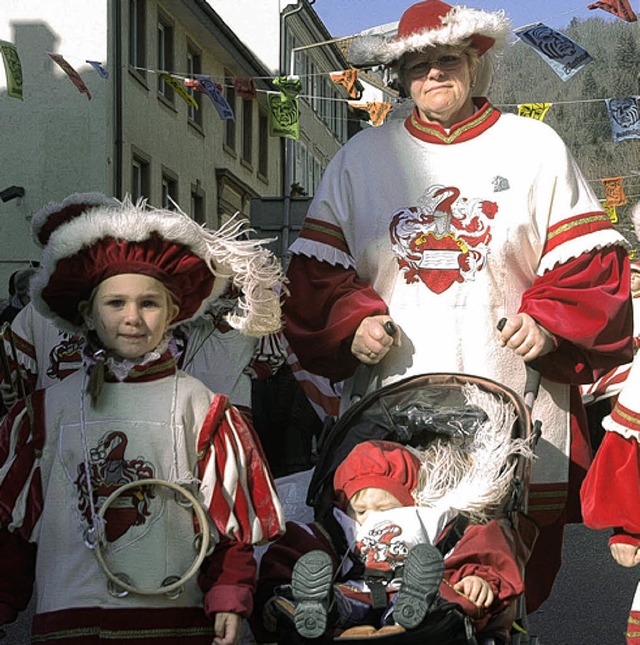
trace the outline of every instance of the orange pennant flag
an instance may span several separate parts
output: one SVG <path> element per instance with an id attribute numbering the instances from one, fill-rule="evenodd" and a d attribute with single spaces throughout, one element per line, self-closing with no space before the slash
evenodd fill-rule
<path id="1" fill-rule="evenodd" d="M 358 74 L 358 69 L 351 69 L 331 74 L 330 77 L 335 83 L 344 86 L 348 92 L 348 97 L 352 99 L 357 98 L 358 94 L 357 90 L 355 86 Z"/>
<path id="2" fill-rule="evenodd" d="M 370 120 L 373 126 L 379 126 L 384 123 L 391 108 L 391 104 L 387 102 L 368 102 L 365 104 L 352 104 L 353 108 L 366 110 L 369 114 Z"/>
<path id="3" fill-rule="evenodd" d="M 616 177 L 614 178 L 602 178 L 601 181 L 603 182 L 605 190 L 605 203 L 608 207 L 617 206 L 622 206 L 628 203 L 624 190 L 622 181 L 623 177 Z"/>

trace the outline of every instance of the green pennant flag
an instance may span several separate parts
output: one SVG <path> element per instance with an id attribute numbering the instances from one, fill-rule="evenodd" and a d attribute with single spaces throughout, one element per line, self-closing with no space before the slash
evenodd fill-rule
<path id="1" fill-rule="evenodd" d="M 276 137 L 284 137 L 298 140 L 300 132 L 298 95 L 302 88 L 301 81 L 297 78 L 282 76 L 273 80 L 274 86 L 280 90 L 280 94 L 269 94 L 268 99 L 270 122 L 270 135 Z"/>
<path id="2" fill-rule="evenodd" d="M 5 41 L 0 41 L 0 51 L 2 55 L 7 79 L 8 95 L 13 98 L 17 98 L 23 101 L 23 78 L 20 60 L 15 45 Z"/>

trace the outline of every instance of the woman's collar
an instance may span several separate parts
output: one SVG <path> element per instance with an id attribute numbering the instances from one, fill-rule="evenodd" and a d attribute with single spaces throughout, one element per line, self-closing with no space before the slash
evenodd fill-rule
<path id="1" fill-rule="evenodd" d="M 492 106 L 486 98 L 474 98 L 474 104 L 476 108 L 474 114 L 449 129 L 444 128 L 438 124 L 427 122 L 420 118 L 415 108 L 405 121 L 405 126 L 411 135 L 425 142 L 445 145 L 464 142 L 474 138 L 487 130 L 499 119 L 501 112 Z"/>

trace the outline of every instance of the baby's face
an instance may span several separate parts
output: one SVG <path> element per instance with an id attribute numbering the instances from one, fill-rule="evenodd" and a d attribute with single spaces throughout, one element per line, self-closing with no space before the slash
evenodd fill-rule
<path id="1" fill-rule="evenodd" d="M 389 510 L 402 507 L 404 505 L 393 495 L 385 490 L 377 488 L 365 488 L 355 494 L 350 500 L 346 510 L 347 515 L 360 524 L 365 522 L 370 512 L 376 512 Z"/>

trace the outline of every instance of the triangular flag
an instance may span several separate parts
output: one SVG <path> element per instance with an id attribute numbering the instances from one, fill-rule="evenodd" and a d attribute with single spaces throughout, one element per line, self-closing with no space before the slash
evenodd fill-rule
<path id="1" fill-rule="evenodd" d="M 640 138 L 640 114 L 637 101 L 635 97 L 628 97 L 624 98 L 613 98 L 605 99 L 611 125 L 613 138 L 615 142 Z"/>
<path id="2" fill-rule="evenodd" d="M 76 70 L 64 59 L 62 55 L 49 52 L 47 52 L 51 59 L 59 65 L 79 91 L 87 96 L 88 100 L 91 100 L 91 94 L 84 82 Z"/>
<path id="3" fill-rule="evenodd" d="M 87 63 L 91 65 L 94 69 L 104 80 L 108 80 L 109 76 L 109 72 L 104 68 L 100 62 L 90 60 L 86 60 Z"/>
<path id="4" fill-rule="evenodd" d="M 5 41 L 0 41 L 0 53 L 2 54 L 7 81 L 7 92 L 10 97 L 23 100 L 23 80 L 21 64 L 15 45 Z"/>
<path id="5" fill-rule="evenodd" d="M 550 28 L 542 23 L 532 25 L 515 30 L 514 33 L 524 42 L 532 47 L 550 66 L 563 81 L 567 81 L 593 59 L 580 45 L 579 45 L 563 34 Z"/>
<path id="6" fill-rule="evenodd" d="M 257 92 L 255 82 L 252 77 L 235 77 L 232 81 L 238 96 L 245 99 L 254 100 L 257 98 Z"/>
<path id="7" fill-rule="evenodd" d="M 387 102 L 368 102 L 364 104 L 352 104 L 353 108 L 366 110 L 368 112 L 370 120 L 373 126 L 377 127 L 383 124 L 391 108 L 391 104 Z"/>
<path id="8" fill-rule="evenodd" d="M 602 9 L 628 22 L 633 22 L 637 21 L 637 16 L 633 11 L 628 1 L 629 0 L 600 0 L 587 6 L 587 8 L 591 10 L 596 9 Z"/>
<path id="9" fill-rule="evenodd" d="M 550 103 L 527 103 L 518 105 L 518 115 L 520 116 L 532 118 L 543 121 L 547 114 L 552 104 Z"/>
<path id="10" fill-rule="evenodd" d="M 616 207 L 615 205 L 608 206 L 605 201 L 602 205 L 610 220 L 614 224 L 618 224 L 618 219 Z"/>
<path id="11" fill-rule="evenodd" d="M 195 109 L 199 109 L 199 105 L 180 82 L 167 73 L 161 73 L 158 77 L 161 79 L 175 91 L 184 101 L 186 103 Z"/>
<path id="12" fill-rule="evenodd" d="M 603 182 L 605 190 L 605 204 L 610 207 L 613 206 L 621 206 L 627 204 L 628 202 L 623 188 L 622 177 L 615 177 L 613 178 L 602 178 L 601 181 Z"/>
<path id="13" fill-rule="evenodd" d="M 357 90 L 355 86 L 358 75 L 358 69 L 349 69 L 343 71 L 334 73 L 330 75 L 331 80 L 338 84 L 343 86 L 347 89 L 349 98 L 357 98 L 358 94 Z"/>
<path id="14" fill-rule="evenodd" d="M 291 77 L 281 76 L 273 80 L 273 85 L 280 90 L 279 94 L 269 94 L 268 99 L 270 122 L 270 136 L 290 138 L 296 141 L 299 137 L 300 129 L 298 95 L 302 88 L 301 81 L 296 77 Z"/>
<path id="15" fill-rule="evenodd" d="M 207 76 L 199 75 L 195 75 L 195 80 L 197 80 L 204 91 L 213 103 L 218 113 L 221 120 L 235 120 L 234 114 L 232 109 L 219 87 L 212 79 Z"/>

